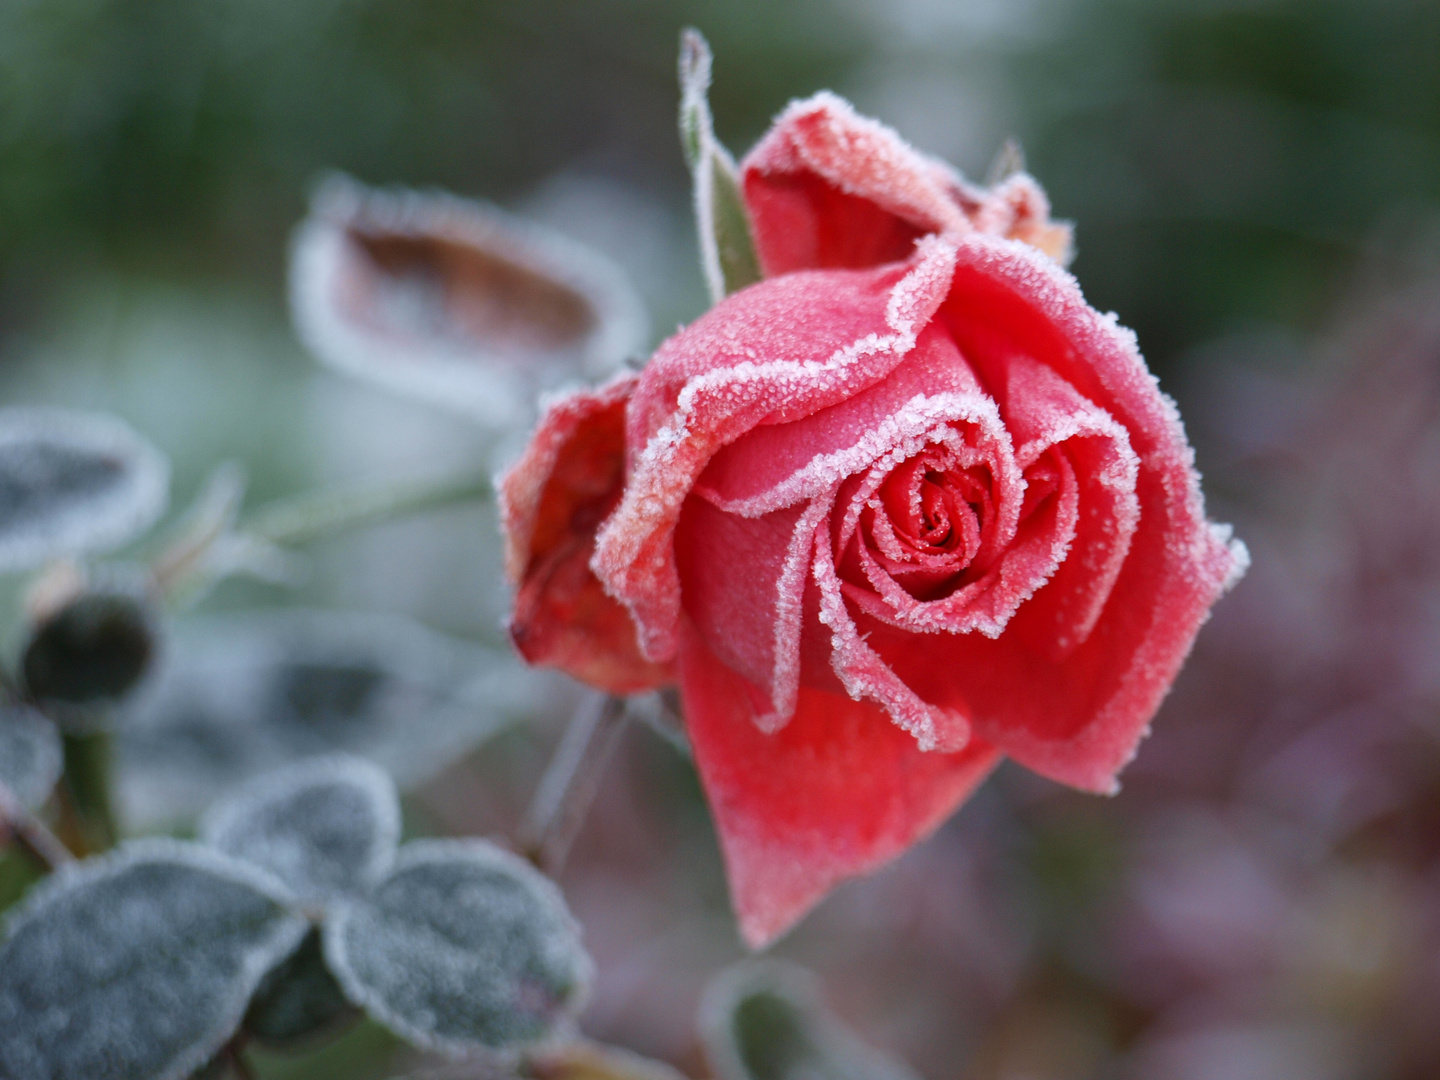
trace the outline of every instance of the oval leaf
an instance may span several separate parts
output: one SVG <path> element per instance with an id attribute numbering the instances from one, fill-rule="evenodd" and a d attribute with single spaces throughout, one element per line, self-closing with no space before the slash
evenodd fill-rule
<path id="1" fill-rule="evenodd" d="M 271 885 L 253 871 L 195 845 L 150 840 L 59 873 L 38 887 L 12 921 L 0 954 L 0 1075 L 12 1080 L 177 1080 L 201 1067 L 233 1033 L 261 977 L 299 944 L 307 925 L 273 898 Z"/>
<path id="2" fill-rule="evenodd" d="M 700 1017 L 701 1034 L 708 1060 L 718 1080 L 920 1080 L 909 1068 L 865 1045 L 835 1019 L 824 1006 L 815 977 L 800 968 L 771 961 L 747 961 L 726 969 L 711 982 L 702 1001 Z"/>
<path id="3" fill-rule="evenodd" d="M 158 518 L 167 504 L 169 465 L 161 453 L 119 420 L 105 415 L 43 408 L 0 408 L 0 571 L 28 570 L 53 557 L 113 549 L 143 534 Z"/>
<path id="4" fill-rule="evenodd" d="M 404 787 L 421 781 L 506 726 L 545 704 L 547 683 L 507 653 L 455 640 L 395 615 L 294 610 L 188 619 L 174 625 L 155 680 L 129 700 L 117 724 L 118 788 L 127 821 L 136 826 L 159 825 L 196 814 L 243 780 L 304 757 L 344 750 L 378 763 Z"/>
<path id="5" fill-rule="evenodd" d="M 420 1047 L 452 1052 L 512 1050 L 548 1039 L 577 1013 L 593 968 L 580 942 L 580 931 L 555 884 L 518 857 L 484 841 L 415 841 L 402 849 L 393 871 L 371 896 L 340 911 L 325 927 L 326 959 L 348 997 L 384 1025 Z"/>
<path id="6" fill-rule="evenodd" d="M 53 724 L 35 709 L 16 703 L 0 704 L 0 782 L 26 810 L 34 810 L 47 800 L 63 769 L 63 752 L 59 733 Z"/>
<path id="7" fill-rule="evenodd" d="M 536 391 L 579 377 L 597 379 L 610 374 L 643 344 L 647 325 L 641 304 L 620 268 L 590 249 L 491 207 L 442 193 L 370 189 L 339 176 L 319 187 L 308 219 L 298 228 L 291 255 L 291 302 L 297 332 L 315 355 L 335 368 L 498 427 L 528 423 Z"/>
<path id="8" fill-rule="evenodd" d="M 201 825 L 201 838 L 216 849 L 264 869 L 280 879 L 301 901 L 323 901 L 360 893 L 377 883 L 392 863 L 401 828 L 399 798 L 387 773 L 370 763 L 346 754 L 300 762 L 253 780 L 214 808 Z"/>
<path id="9" fill-rule="evenodd" d="M 325 963 L 319 931 L 312 929 L 296 952 L 267 974 L 256 991 L 244 1020 L 244 1029 L 249 1036 L 268 1046 L 284 1048 L 309 1040 L 360 1014 L 346 998 Z"/>

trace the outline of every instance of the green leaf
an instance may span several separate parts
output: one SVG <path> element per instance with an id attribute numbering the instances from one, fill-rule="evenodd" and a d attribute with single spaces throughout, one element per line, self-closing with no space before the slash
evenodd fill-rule
<path id="1" fill-rule="evenodd" d="M 0 955 L 0 1075 L 9 1080 L 180 1080 L 205 1064 L 235 1031 L 263 975 L 297 946 L 307 928 L 304 920 L 288 912 L 276 896 L 277 885 L 256 872 L 197 845 L 148 840 L 60 872 L 35 889 L 11 922 Z"/>
<path id="2" fill-rule="evenodd" d="M 485 841 L 417 841 L 402 848 L 393 870 L 369 897 L 339 909 L 325 926 L 325 957 L 347 996 L 377 1020 L 417 1046 L 449 1052 L 510 1051 L 546 1040 L 565 1028 L 578 1010 L 593 968 L 581 944 L 579 929 L 556 886 L 522 859 Z"/>
<path id="3" fill-rule="evenodd" d="M 63 753 L 60 736 L 54 725 L 35 709 L 18 703 L 0 703 L 0 784 L 7 788 L 21 806 L 33 811 L 47 800 L 62 771 Z"/>
<path id="4" fill-rule="evenodd" d="M 113 549 L 143 534 L 158 518 L 167 504 L 169 466 L 162 454 L 119 420 L 105 415 L 44 408 L 0 408 L 0 572 L 30 569 L 54 557 Z"/>
<path id="5" fill-rule="evenodd" d="M 919 1080 L 909 1068 L 863 1044 L 824 1008 L 816 979 L 803 969 L 773 961 L 748 961 L 724 970 L 708 987 L 701 1005 L 701 1033 L 708 1058 L 717 1080 Z"/>
<path id="6" fill-rule="evenodd" d="M 261 1045 L 277 1048 L 287 1048 L 315 1037 L 360 1015 L 347 999 L 325 963 L 319 931 L 312 929 L 295 953 L 269 972 L 257 989 L 244 1019 L 244 1031 Z"/>
<path id="7" fill-rule="evenodd" d="M 216 849 L 266 870 L 290 888 L 301 902 L 321 902 L 364 892 L 376 884 L 391 866 L 400 833 L 400 806 L 393 783 L 384 771 L 364 760 L 348 755 L 334 755 L 301 762 L 258 777 L 214 807 L 201 824 L 201 838 Z"/>
<path id="8" fill-rule="evenodd" d="M 679 70 L 681 90 L 680 125 L 682 147 L 692 174 L 696 218 L 703 268 L 713 303 L 761 279 L 761 275 L 734 159 L 715 137 L 707 95 L 711 77 L 712 56 L 706 40 L 694 28 L 682 31 Z"/>

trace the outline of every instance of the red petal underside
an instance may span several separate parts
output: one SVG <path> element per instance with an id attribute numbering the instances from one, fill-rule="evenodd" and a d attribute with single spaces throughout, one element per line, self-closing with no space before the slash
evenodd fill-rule
<path id="1" fill-rule="evenodd" d="M 915 239 L 924 234 L 968 230 L 968 222 L 949 190 L 953 179 L 944 168 L 920 155 L 893 131 L 874 120 L 857 115 L 848 103 L 825 92 L 788 108 L 742 163 L 742 182 L 759 261 L 767 278 L 805 269 L 864 268 L 908 258 Z"/>
<path id="2" fill-rule="evenodd" d="M 623 484 L 625 405 L 635 381 L 631 378 L 594 391 L 579 391 L 549 409 L 521 459 L 501 482 L 502 519 L 507 541 L 507 567 L 518 588 L 509 628 L 514 645 L 530 664 L 555 667 L 593 686 L 614 693 L 633 693 L 673 681 L 668 666 L 651 663 L 640 655 L 633 625 L 627 611 L 607 594 L 589 567 L 597 528 L 619 500 Z"/>
<path id="3" fill-rule="evenodd" d="M 687 728 L 720 835 L 733 901 L 745 940 L 753 948 L 763 947 L 788 929 L 839 881 L 872 871 L 930 833 L 962 803 L 999 760 L 999 751 L 977 739 L 959 754 L 925 753 L 876 706 L 802 686 L 795 716 L 781 731 L 766 735 L 755 726 L 749 702 L 757 695 L 745 680 L 714 657 L 688 626 L 684 632 L 680 662 Z"/>

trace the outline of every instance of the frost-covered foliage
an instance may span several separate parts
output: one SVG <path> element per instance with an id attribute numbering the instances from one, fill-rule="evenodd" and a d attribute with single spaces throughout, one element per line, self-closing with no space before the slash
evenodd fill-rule
<path id="1" fill-rule="evenodd" d="M 507 427 L 532 414 L 535 392 L 578 377 L 597 378 L 612 372 L 642 345 L 647 332 L 644 308 L 621 270 L 599 253 L 489 206 L 437 192 L 368 189 L 345 177 L 333 177 L 317 190 L 309 217 L 296 232 L 291 259 L 291 309 L 300 338 L 325 363 L 391 389 L 459 412 L 492 427 Z"/>
<path id="2" fill-rule="evenodd" d="M 776 962 L 751 961 L 736 965 L 717 976 L 707 989 L 701 1008 L 701 1036 L 717 1080 L 918 1080 L 912 1070 L 864 1045 L 829 1013 L 822 1003 L 815 979 L 802 969 Z"/>
<path id="3" fill-rule="evenodd" d="M 355 757 L 338 756 L 308 760 L 256 779 L 216 806 L 201 825 L 201 838 L 215 848 L 273 873 L 303 902 L 321 902 L 357 894 L 375 885 L 391 864 L 400 832 L 400 810 L 394 784 L 380 768 Z"/>
<path id="4" fill-rule="evenodd" d="M 175 626 L 154 684 L 137 694 L 118 724 L 118 792 L 127 821 L 158 824 L 197 812 L 239 781 L 305 756 L 345 750 L 375 761 L 406 787 L 421 780 L 543 702 L 542 681 L 499 652 L 443 636 L 400 617 L 347 612 L 292 610 L 185 620 Z"/>
<path id="5" fill-rule="evenodd" d="M 0 703 L 0 787 L 6 788 L 21 806 L 33 810 L 47 799 L 61 773 L 63 762 L 61 742 L 55 726 L 42 714 L 30 707 L 14 703 Z"/>
<path id="6" fill-rule="evenodd" d="M 169 465 L 161 453 L 119 420 L 98 414 L 39 408 L 0 408 L 0 571 L 27 570 L 54 556 L 109 550 L 138 537 L 158 519 L 168 501 Z"/>
<path id="7" fill-rule="evenodd" d="M 138 843 L 58 874 L 35 891 L 21 910 L 11 917 L 0 955 L 0 1074 L 8 1080 L 179 1080 L 205 1063 L 235 1030 L 261 977 L 300 942 L 306 924 L 280 902 L 277 885 L 244 865 L 194 845 L 154 841 Z"/>
<path id="8" fill-rule="evenodd" d="M 242 1027 L 249 1037 L 265 1045 L 286 1048 L 313 1038 L 359 1015 L 359 1010 L 347 999 L 325 963 L 320 932 L 312 929 L 295 952 L 267 975 L 256 990 Z"/>
<path id="9" fill-rule="evenodd" d="M 512 1049 L 552 1038 L 579 1011 L 593 967 L 580 942 L 580 931 L 555 885 L 522 860 L 485 841 L 416 841 L 403 848 L 391 873 L 370 896 L 344 909 L 326 924 L 326 955 L 346 993 L 376 1018 L 418 1045 L 452 1053 L 481 1048 Z"/>

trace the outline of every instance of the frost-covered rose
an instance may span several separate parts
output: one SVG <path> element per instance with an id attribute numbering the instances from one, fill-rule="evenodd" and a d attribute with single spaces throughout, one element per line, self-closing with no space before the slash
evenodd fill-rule
<path id="1" fill-rule="evenodd" d="M 617 692 L 678 680 L 693 749 L 717 822 L 744 936 L 758 946 L 785 929 L 839 880 L 875 868 L 939 825 L 1005 755 L 1069 786 L 1110 793 L 1172 681 L 1211 605 L 1244 567 L 1244 550 L 1206 520 L 1191 453 L 1176 411 L 1145 367 L 1130 331 L 1089 307 L 1062 266 L 1069 230 L 1050 222 L 1043 192 L 1024 174 L 982 191 L 827 94 L 791 106 L 741 165 L 740 177 L 763 280 L 732 295 L 663 344 L 642 373 L 555 403 L 505 487 L 512 574 L 520 587 L 513 629 L 522 653 Z"/>

